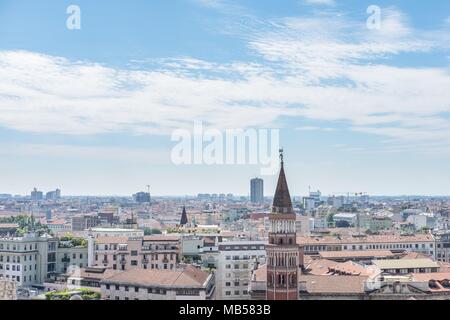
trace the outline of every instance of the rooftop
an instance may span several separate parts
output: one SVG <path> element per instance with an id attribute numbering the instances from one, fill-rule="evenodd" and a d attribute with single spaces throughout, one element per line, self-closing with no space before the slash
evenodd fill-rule
<path id="1" fill-rule="evenodd" d="M 404 235 L 406 236 L 398 235 L 370 235 L 362 237 L 344 236 L 339 237 L 329 236 L 318 237 L 316 236 L 297 236 L 297 243 L 307 245 L 321 245 L 343 243 L 353 243 L 357 244 L 362 243 L 400 243 L 423 242 L 430 242 L 434 241 L 433 236 L 428 234 L 420 234 L 416 235 Z"/>
<path id="2" fill-rule="evenodd" d="M 365 251 L 322 251 L 318 254 L 323 258 L 325 259 L 348 258 L 379 258 L 392 257 L 397 256 L 388 250 L 367 250 Z"/>
<path id="3" fill-rule="evenodd" d="M 210 274 L 192 266 L 188 266 L 183 270 L 168 270 L 134 269 L 122 272 L 106 279 L 102 282 L 108 283 L 121 284 L 126 284 L 140 286 L 151 286 L 174 287 L 203 287 Z"/>
<path id="4" fill-rule="evenodd" d="M 374 260 L 372 261 L 374 265 L 383 270 L 388 269 L 403 269 L 426 268 L 438 268 L 439 264 L 434 261 L 430 259 L 401 259 L 397 260 Z"/>

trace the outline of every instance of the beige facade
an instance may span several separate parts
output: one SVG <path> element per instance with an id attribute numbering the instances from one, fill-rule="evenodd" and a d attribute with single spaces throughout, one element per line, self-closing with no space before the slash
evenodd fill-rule
<path id="1" fill-rule="evenodd" d="M 115 270 L 146 269 L 154 269 L 171 270 L 175 269 L 180 259 L 180 238 L 177 236 L 147 236 L 145 237 L 130 238 L 122 237 L 104 237 L 95 239 L 93 254 L 94 265 L 99 266 L 109 267 Z"/>

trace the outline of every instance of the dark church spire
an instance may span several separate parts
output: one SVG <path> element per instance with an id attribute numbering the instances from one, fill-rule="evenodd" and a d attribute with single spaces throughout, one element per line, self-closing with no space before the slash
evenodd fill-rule
<path id="1" fill-rule="evenodd" d="M 285 174 L 284 167 L 284 153 L 283 149 L 280 149 L 280 154 L 281 168 L 278 181 L 273 203 L 272 213 L 292 214 L 293 212 L 292 204 L 288 186 Z"/>
<path id="2" fill-rule="evenodd" d="M 185 206 L 183 206 L 182 216 L 181 218 L 180 225 L 182 226 L 186 226 L 184 225 L 188 224 L 188 220 Z"/>

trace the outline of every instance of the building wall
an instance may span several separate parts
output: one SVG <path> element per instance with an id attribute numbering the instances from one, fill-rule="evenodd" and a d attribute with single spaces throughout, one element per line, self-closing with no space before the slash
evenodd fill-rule
<path id="1" fill-rule="evenodd" d="M 251 272 L 254 268 L 257 260 L 260 264 L 264 264 L 266 259 L 265 242 L 257 242 L 251 241 L 247 242 L 244 241 L 236 243 L 219 243 L 218 267 L 216 277 L 216 291 L 217 299 L 222 300 L 250 300 L 249 287 L 251 276 Z"/>
<path id="2" fill-rule="evenodd" d="M 30 286 L 43 284 L 47 277 L 48 265 L 49 243 L 48 238 L 40 237 L 29 235 L 29 236 L 18 238 L 0 238 L 0 280 L 8 280 L 17 282 L 21 286 L 29 287 Z"/>
<path id="3" fill-rule="evenodd" d="M 143 240 L 143 238 L 129 239 L 126 244 L 114 243 L 113 237 L 111 243 L 97 243 L 94 247 L 94 265 L 100 266 L 109 267 L 115 270 L 128 270 L 132 268 L 155 269 L 165 269 L 174 270 L 179 262 L 179 241 L 168 240 L 164 241 Z"/>
<path id="4" fill-rule="evenodd" d="M 347 243 L 343 242 L 316 244 L 304 244 L 305 254 L 316 254 L 321 251 L 350 251 L 373 250 L 403 250 L 407 251 L 423 253 L 434 257 L 435 251 L 435 247 L 434 240 L 430 240 L 428 241 L 422 241 L 400 242 L 388 242 L 367 243 L 361 242 Z"/>
<path id="5" fill-rule="evenodd" d="M 75 266 L 81 268 L 88 267 L 88 247 L 74 247 L 72 248 L 58 248 L 56 259 L 57 263 L 56 264 L 56 272 L 63 274 L 67 272 L 69 268 Z"/>

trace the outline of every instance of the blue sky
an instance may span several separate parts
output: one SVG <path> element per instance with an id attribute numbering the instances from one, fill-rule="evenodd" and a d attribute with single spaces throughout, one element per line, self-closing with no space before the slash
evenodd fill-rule
<path id="1" fill-rule="evenodd" d="M 230 1 L 226 0 L 120 1 L 62 1 L 0 0 L 0 193 L 26 194 L 35 186 L 46 191 L 60 186 L 65 194 L 126 195 L 144 189 L 148 183 L 156 195 L 184 195 L 202 192 L 248 194 L 249 178 L 260 174 L 260 167 L 252 165 L 207 166 L 173 165 L 170 156 L 172 148 L 171 133 L 178 128 L 189 129 L 196 120 L 221 130 L 236 128 L 279 128 L 286 155 L 287 173 L 292 195 L 306 194 L 309 186 L 325 193 L 366 192 L 379 195 L 423 194 L 428 195 L 450 195 L 450 73 L 450 3 L 446 1 L 421 2 L 417 1 L 262 0 Z M 67 6 L 77 4 L 81 10 L 81 30 L 66 29 Z M 381 28 L 373 31 L 366 26 L 368 5 L 378 5 L 381 10 Z M 277 176 L 265 176 L 267 196 L 273 192 Z"/>

